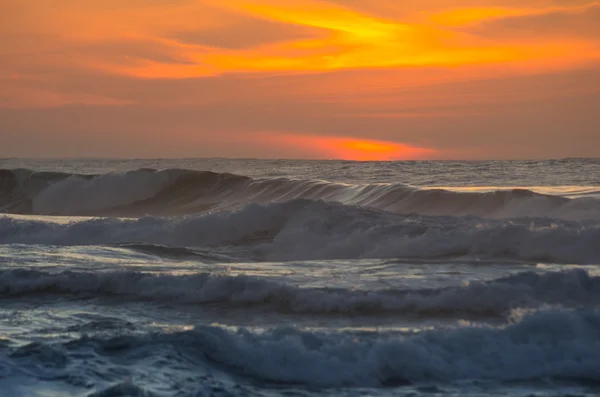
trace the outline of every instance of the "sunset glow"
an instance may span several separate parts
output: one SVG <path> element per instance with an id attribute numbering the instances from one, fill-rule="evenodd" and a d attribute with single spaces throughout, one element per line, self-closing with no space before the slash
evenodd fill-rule
<path id="1" fill-rule="evenodd" d="M 315 151 L 320 157 L 341 160 L 372 161 L 412 160 L 426 158 L 430 158 L 436 154 L 436 151 L 432 149 L 416 147 L 410 145 L 393 142 L 342 137 L 303 136 L 285 135 L 279 135 L 274 138 L 279 144 L 288 145 Z"/>
<path id="2" fill-rule="evenodd" d="M 432 21 L 437 24 L 452 26 L 458 26 L 481 23 L 492 20 L 507 18 L 535 16 L 554 14 L 564 14 L 583 13 L 591 9 L 600 7 L 600 2 L 596 1 L 580 4 L 563 4 L 555 6 L 551 6 L 535 8 L 521 7 L 488 7 L 458 8 L 436 14 L 431 17 Z"/>
<path id="3" fill-rule="evenodd" d="M 582 117 L 584 126 L 595 132 L 594 112 L 579 114 L 598 102 L 600 90 L 600 2 L 587 0 L 480 0 L 425 0 L 421 2 L 312 0 L 164 0 L 125 2 L 114 0 L 35 0 L 6 0 L 0 6 L 0 83 L 4 89 L 0 98 L 0 127 L 15 151 L 22 146 L 26 136 L 56 143 L 56 154 L 71 153 L 57 142 L 76 142 L 94 155 L 160 155 L 167 146 L 173 155 L 238 155 L 240 149 L 231 142 L 248 141 L 248 156 L 274 156 L 250 138 L 255 131 L 272 131 L 272 142 L 282 135 L 324 137 L 351 136 L 356 138 L 323 138 L 320 144 L 290 144 L 293 156 L 367 159 L 434 158 L 452 153 L 485 153 L 503 146 L 501 157 L 536 156 L 537 144 L 550 131 L 564 141 L 551 149 L 563 156 L 590 153 L 594 132 L 587 132 L 578 141 L 560 132 Z M 123 138 L 123 144 L 86 146 L 91 139 L 100 141 L 108 130 Z M 537 133 L 528 146 L 518 145 L 516 136 L 524 131 Z M 566 111 L 570 116 L 554 123 L 545 115 L 557 116 Z M 505 123 L 508 127 L 515 138 L 503 139 Z M 204 142 L 215 142 L 218 153 L 208 149 Z M 141 151 L 139 139 L 149 140 Z"/>
<path id="4" fill-rule="evenodd" d="M 312 0 L 283 2 L 275 1 L 221 0 L 210 5 L 237 18 L 248 18 L 282 26 L 293 26 L 301 37 L 303 28 L 312 30 L 308 39 L 279 39 L 276 34 L 269 40 L 257 45 L 228 48 L 179 40 L 168 37 L 177 26 L 163 26 L 162 36 L 151 36 L 146 27 L 131 28 L 123 31 L 122 39 L 150 44 L 171 61 L 134 57 L 120 58 L 109 56 L 93 60 L 87 67 L 96 67 L 107 72 L 142 78 L 164 78 L 169 79 L 216 76 L 225 73 L 311 72 L 363 68 L 382 68 L 474 65 L 507 62 L 535 62 L 538 68 L 552 68 L 555 61 L 568 60 L 579 63 L 598 58 L 600 53 L 597 44 L 587 40 L 556 38 L 529 40 L 485 40 L 468 32 L 448 28 L 501 18 L 560 13 L 582 12 L 597 5 L 593 3 L 571 7 L 554 7 L 538 9 L 510 8 L 460 8 L 431 15 L 430 21 L 404 22 L 347 8 L 338 4 Z M 75 59 L 76 63 L 84 67 L 85 59 Z M 96 41 L 100 32 L 88 33 Z M 204 7 L 199 6 L 189 12 L 200 12 Z M 114 33 L 106 31 L 107 41 Z M 409 14 L 406 21 L 412 21 Z M 241 40 L 244 33 L 239 31 Z"/>
<path id="5" fill-rule="evenodd" d="M 430 149 L 418 148 L 402 144 L 387 142 L 352 139 L 331 139 L 325 144 L 335 153 L 334 158 L 338 158 L 346 160 L 375 161 L 407 160 L 423 158 L 436 152 Z"/>

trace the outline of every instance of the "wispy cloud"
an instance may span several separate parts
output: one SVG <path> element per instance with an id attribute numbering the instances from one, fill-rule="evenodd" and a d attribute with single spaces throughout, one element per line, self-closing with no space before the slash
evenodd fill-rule
<path id="1" fill-rule="evenodd" d="M 426 12 L 427 18 L 419 19 L 398 11 L 397 15 L 381 15 L 364 11 L 360 1 L 353 2 L 354 7 L 326 1 L 308 0 L 273 1 L 224 0 L 133 3 L 102 2 L 90 0 L 83 2 L 66 1 L 59 4 L 45 0 L 16 2 L 7 10 L 18 16 L 10 19 L 0 30 L 6 42 L 2 51 L 6 57 L 40 54 L 48 64 L 55 64 L 67 70 L 82 69 L 141 78 L 160 79 L 203 78 L 233 73 L 244 74 L 310 73 L 342 70 L 441 67 L 468 67 L 507 64 L 514 68 L 533 63 L 540 70 L 552 69 L 558 64 L 575 65 L 598 59 L 600 55 L 597 41 L 574 35 L 562 38 L 539 37 L 534 40 L 502 39 L 456 30 L 457 26 L 470 25 L 501 18 L 562 13 L 579 13 L 599 5 L 598 1 L 579 5 L 534 7 L 525 2 L 522 7 L 462 7 L 462 1 L 447 3 L 454 6 L 444 11 Z M 227 32 L 225 41 L 215 40 L 213 32 L 218 32 L 221 37 Z M 39 48 L 47 48 L 41 55 Z"/>
<path id="2" fill-rule="evenodd" d="M 538 16 L 552 14 L 575 14 L 584 12 L 594 8 L 600 8 L 600 2 L 594 1 L 589 3 L 576 5 L 551 6 L 541 7 L 527 7 L 526 1 L 523 7 L 477 7 L 455 8 L 442 12 L 433 14 L 429 17 L 430 21 L 440 25 L 455 27 L 483 23 L 492 20 L 521 17 Z"/>
<path id="3" fill-rule="evenodd" d="M 168 146 L 170 155 L 235 155 L 373 159 L 483 157 L 502 152 L 501 157 L 544 156 L 598 155 L 598 96 L 600 61 L 600 1 L 596 0 L 289 0 L 0 0 L 0 125 L 3 153 L 32 153 L 29 142 L 49 134 L 47 146 L 55 145 L 55 153 L 68 153 L 75 148 L 87 148 L 96 154 L 165 155 Z M 99 145 L 89 146 L 92 137 Z M 112 144 L 117 137 L 123 145 Z"/>
<path id="4" fill-rule="evenodd" d="M 140 60 L 132 67 L 119 67 L 112 70 L 142 77 L 164 78 L 213 76 L 225 73 L 305 73 L 353 69 L 386 68 L 451 67 L 511 63 L 515 65 L 535 63 L 536 68 L 554 67 L 555 62 L 579 63 L 585 59 L 597 59 L 600 53 L 595 43 L 582 39 L 544 39 L 521 41 L 492 40 L 426 23 L 405 23 L 357 11 L 350 8 L 326 2 L 309 0 L 284 2 L 266 1 L 226 0 L 218 3 L 228 11 L 238 13 L 248 17 L 320 30 L 321 34 L 315 38 L 282 41 L 241 49 L 202 48 L 201 50 L 172 41 L 170 45 L 178 50 L 184 63 L 160 63 Z M 528 15 L 536 12 L 545 14 L 560 7 L 540 9 L 460 9 L 438 14 L 437 18 L 454 24 L 507 15 Z M 561 9 L 573 12 L 584 6 Z"/>

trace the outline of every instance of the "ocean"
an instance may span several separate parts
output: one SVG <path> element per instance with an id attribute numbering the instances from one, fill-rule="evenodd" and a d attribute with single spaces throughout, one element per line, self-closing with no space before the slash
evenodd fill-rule
<path id="1" fill-rule="evenodd" d="M 0 397 L 111 396 L 196 397 L 530 396 L 600 396 L 600 160 L 383 162 L 198 159 L 166 160 L 0 159 Z"/>

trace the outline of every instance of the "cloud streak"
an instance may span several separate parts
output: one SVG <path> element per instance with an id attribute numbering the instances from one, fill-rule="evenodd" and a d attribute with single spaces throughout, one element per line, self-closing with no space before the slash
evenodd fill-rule
<path id="1" fill-rule="evenodd" d="M 75 2 L 67 1 L 57 5 L 46 0 L 17 2 L 13 0 L 13 13 L 20 15 L 3 28 L 7 39 L 17 37 L 25 46 L 8 45 L 7 55 L 17 57 L 27 51 L 27 46 L 48 48 L 48 62 L 70 69 L 75 68 L 147 79 L 176 79 L 205 78 L 228 74 L 314 73 L 354 69 L 409 68 L 438 67 L 449 68 L 509 64 L 514 68 L 549 70 L 558 66 L 571 67 L 600 59 L 600 50 L 597 41 L 582 37 L 547 38 L 541 37 L 531 40 L 485 37 L 455 28 L 499 19 L 556 13 L 581 13 L 598 6 L 598 2 L 569 6 L 531 7 L 461 7 L 461 1 L 454 2 L 456 7 L 443 11 L 435 11 L 422 21 L 402 12 L 386 17 L 332 2 L 312 0 L 292 0 L 284 2 L 271 0 L 227 0 L 163 2 L 157 1 L 144 6 L 122 6 L 115 2 L 84 1 L 85 7 L 75 7 Z M 227 32 L 229 46 L 221 47 L 215 39 L 201 40 L 216 31 Z M 245 36 L 255 36 L 262 28 L 270 35 L 258 34 L 262 41 L 245 40 Z M 122 43 L 135 43 L 139 50 L 130 45 L 127 53 L 119 49 Z M 33 42 L 23 41 L 32 34 L 39 39 Z M 190 41 L 191 32 L 195 32 L 196 42 Z"/>
<path id="2" fill-rule="evenodd" d="M 510 63 L 515 67 L 547 69 L 562 65 L 575 65 L 598 59 L 600 55 L 597 43 L 582 39 L 494 40 L 425 23 L 405 23 L 363 13 L 331 3 L 307 0 L 290 2 L 228 0 L 218 2 L 228 11 L 267 21 L 321 30 L 317 38 L 279 41 L 247 48 L 226 49 L 184 45 L 175 41 L 165 42 L 185 63 L 164 63 L 142 60 L 130 66 L 106 67 L 110 71 L 145 78 L 182 78 L 214 76 L 229 73 L 309 73 L 351 69 L 440 67 L 466 67 Z M 443 21 L 480 22 L 494 17 L 534 15 L 560 10 L 567 12 L 581 11 L 593 5 L 567 8 L 523 9 L 459 9 L 437 15 Z"/>
<path id="3" fill-rule="evenodd" d="M 600 105 L 600 2 L 596 0 L 424 0 L 412 3 L 393 0 L 77 0 L 5 0 L 0 3 L 0 129 L 0 156 L 33 153 L 27 142 L 45 139 L 34 154 L 52 150 L 56 153 L 93 153 L 97 155 L 171 155 L 268 156 L 284 153 L 294 157 L 359 158 L 390 158 L 495 157 L 600 155 L 597 109 Z M 111 139 L 121 142 L 116 148 Z"/>
<path id="4" fill-rule="evenodd" d="M 464 8 L 457 8 L 442 12 L 433 14 L 429 19 L 434 23 L 439 25 L 455 27 L 465 26 L 484 23 L 492 20 L 536 16 L 541 16 L 551 14 L 576 14 L 583 13 L 591 9 L 600 8 L 600 2 L 594 1 L 589 3 L 576 5 L 537 7 L 539 8 L 525 7 L 486 7 Z"/>

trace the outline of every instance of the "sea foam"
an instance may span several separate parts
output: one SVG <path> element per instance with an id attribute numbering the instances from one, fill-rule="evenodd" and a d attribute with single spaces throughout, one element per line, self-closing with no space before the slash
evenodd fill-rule
<path id="1" fill-rule="evenodd" d="M 578 264 L 600 264 L 600 223 L 594 221 L 580 222 L 546 219 L 488 220 L 472 217 L 444 217 L 392 214 L 388 212 L 319 201 L 296 200 L 288 202 L 263 205 L 250 204 L 240 210 L 211 213 L 186 217 L 123 219 L 110 218 L 92 219 L 66 224 L 6 217 L 0 218 L 0 244 L 43 244 L 76 245 L 143 243 L 190 247 L 251 247 L 249 260 L 286 260 L 392 258 L 491 258 Z"/>
<path id="2" fill-rule="evenodd" d="M 526 272 L 487 282 L 472 283 L 464 286 L 422 290 L 394 289 L 366 291 L 340 288 L 303 288 L 267 278 L 204 273 L 184 275 L 156 274 L 127 271 L 95 272 L 69 271 L 54 273 L 41 270 L 0 270 L 0 297 L 30 297 L 52 295 L 66 295 L 83 298 L 96 297 L 118 297 L 124 300 L 168 302 L 189 305 L 219 304 L 224 307 L 236 308 L 255 307 L 283 313 L 310 314 L 337 314 L 374 316 L 385 314 L 412 314 L 436 316 L 505 316 L 514 308 L 537 308 L 549 306 L 577 307 L 583 305 L 600 305 L 600 277 L 591 276 L 583 270 L 577 270 L 541 274 Z"/>
<path id="3" fill-rule="evenodd" d="M 417 213 L 425 215 L 446 215 L 461 216 L 472 215 L 489 218 L 546 217 L 574 220 L 600 219 L 600 200 L 597 196 L 598 190 L 586 190 L 586 197 L 571 198 L 538 193 L 520 188 L 481 192 L 469 192 L 444 189 L 423 189 L 399 183 L 375 184 L 346 184 L 315 180 L 297 180 L 285 178 L 253 179 L 245 176 L 204 171 L 176 170 L 143 170 L 95 175 L 36 172 L 25 170 L 1 170 L 0 175 L 0 211 L 25 214 L 58 215 L 113 215 L 117 216 L 180 215 L 210 211 L 239 209 L 251 203 L 263 204 L 301 199 L 319 200 L 382 210 L 395 213 Z"/>

